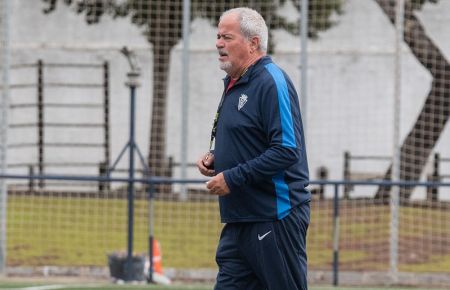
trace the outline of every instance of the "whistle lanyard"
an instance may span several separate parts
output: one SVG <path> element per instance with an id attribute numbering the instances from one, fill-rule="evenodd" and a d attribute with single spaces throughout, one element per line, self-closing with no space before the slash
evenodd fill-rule
<path id="1" fill-rule="evenodd" d="M 214 142 L 216 134 L 217 127 L 218 121 L 219 116 L 227 90 L 225 89 L 223 93 L 217 110 L 215 116 L 212 129 L 211 132 L 210 143 L 209 150 L 210 152 L 215 149 L 214 148 L 215 146 Z"/>

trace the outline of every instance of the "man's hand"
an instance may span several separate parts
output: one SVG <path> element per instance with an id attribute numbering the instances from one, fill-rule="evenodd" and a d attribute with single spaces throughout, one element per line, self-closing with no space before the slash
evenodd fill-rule
<path id="1" fill-rule="evenodd" d="M 222 196 L 230 193 L 230 191 L 225 181 L 223 173 L 219 173 L 219 174 L 210 179 L 207 183 L 206 181 L 206 186 L 209 190 L 209 193 L 215 195 Z"/>
<path id="2" fill-rule="evenodd" d="M 211 153 L 209 152 L 205 154 L 200 158 L 199 158 L 196 164 L 201 174 L 205 176 L 210 176 L 210 177 L 215 175 L 214 164 L 214 155 Z"/>

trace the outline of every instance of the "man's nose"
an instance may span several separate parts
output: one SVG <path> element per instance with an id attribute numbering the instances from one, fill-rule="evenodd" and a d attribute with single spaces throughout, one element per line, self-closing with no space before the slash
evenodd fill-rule
<path id="1" fill-rule="evenodd" d="M 216 42 L 216 48 L 223 48 L 224 47 L 224 43 L 221 39 L 217 39 Z"/>

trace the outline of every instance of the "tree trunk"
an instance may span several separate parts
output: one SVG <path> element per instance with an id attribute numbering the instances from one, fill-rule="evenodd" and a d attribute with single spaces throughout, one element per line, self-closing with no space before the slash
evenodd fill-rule
<path id="1" fill-rule="evenodd" d="M 170 53 L 172 47 L 161 41 L 154 41 L 154 48 L 153 53 L 154 57 L 153 64 L 153 93 L 152 108 L 151 123 L 148 165 L 152 176 L 170 176 L 171 174 L 169 164 L 166 159 L 166 118 L 167 96 L 167 88 L 168 74 L 170 62 Z M 157 187 L 160 189 L 163 187 Z"/>
<path id="2" fill-rule="evenodd" d="M 425 30 L 419 19 L 415 16 L 412 8 L 411 1 L 407 0 L 405 5 L 404 39 L 419 62 L 429 71 L 433 78 L 430 91 L 422 109 L 414 125 L 401 146 L 400 161 L 400 179 L 410 181 L 418 181 L 432 150 L 445 127 L 449 118 L 450 102 L 450 66 L 444 55 L 427 35 Z M 392 23 L 395 24 L 395 15 L 396 1 L 388 0 L 375 0 Z M 380 187 L 377 192 L 376 197 L 383 199 L 389 197 L 390 187 Z M 401 198 L 410 198 L 413 188 L 409 187 L 401 189 L 400 194 Z M 390 179 L 392 164 L 385 174 L 385 179 Z"/>

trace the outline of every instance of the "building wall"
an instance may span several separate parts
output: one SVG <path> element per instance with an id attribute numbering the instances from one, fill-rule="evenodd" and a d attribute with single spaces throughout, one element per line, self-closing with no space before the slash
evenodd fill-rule
<path id="1" fill-rule="evenodd" d="M 321 32 L 319 38 L 309 41 L 307 109 L 307 138 L 307 146 L 311 178 L 315 180 L 317 168 L 324 166 L 329 169 L 331 179 L 342 179 L 343 152 L 347 150 L 356 155 L 382 155 L 391 156 L 393 151 L 393 116 L 395 76 L 394 71 L 395 29 L 373 0 L 346 0 L 343 15 L 334 15 L 336 25 L 327 31 Z M 33 62 L 40 58 L 50 62 L 83 62 L 87 63 L 107 61 L 111 62 L 111 135 L 112 159 L 116 158 L 128 139 L 128 110 L 129 90 L 124 84 L 128 67 L 125 58 L 117 51 L 125 45 L 137 51 L 142 70 L 142 85 L 137 92 L 137 142 L 146 157 L 148 151 L 153 61 L 151 47 L 142 35 L 142 31 L 125 19 L 112 20 L 106 16 L 98 25 L 87 25 L 82 17 L 71 12 L 63 5 L 47 16 L 40 12 L 45 5 L 39 1 L 25 1 L 15 0 L 13 4 L 11 41 L 13 52 L 12 63 Z M 215 47 L 215 29 L 206 19 L 196 19 L 191 25 L 189 91 L 189 107 L 188 162 L 194 162 L 208 148 L 211 125 L 223 87 L 222 80 L 224 73 L 218 69 Z M 430 88 L 431 77 L 411 53 L 405 44 L 402 49 L 402 85 L 401 134 L 403 139 L 413 125 Z M 172 50 L 168 89 L 167 132 L 167 154 L 174 157 L 176 161 L 180 161 L 181 97 L 181 43 Z M 428 4 L 417 13 L 427 32 L 450 60 L 450 1 L 441 0 L 438 4 Z M 296 87 L 300 87 L 300 39 L 283 31 L 276 31 L 274 35 L 276 48 L 273 58 L 291 77 Z M 353 164 L 355 170 L 371 172 L 384 172 L 388 163 L 369 161 Z M 448 125 L 434 150 L 450 158 L 450 135 Z M 295 19 L 288 4 L 278 12 Z M 196 169 L 190 169 L 189 178 L 200 178 Z M 54 158 L 65 158 L 65 152 L 54 152 Z M 450 166 L 443 163 L 440 170 L 450 172 Z M 360 189 L 359 194 L 372 194 L 368 190 Z M 425 192 L 418 190 L 415 195 L 422 198 Z M 76 80 L 84 77 L 75 73 L 72 77 Z M 19 152 L 8 159 L 19 158 Z M 75 120 L 84 116 L 71 115 Z M 450 198 L 450 193 L 447 189 L 445 196 Z M 21 75 L 14 74 L 12 81 Z M 11 119 L 19 117 L 12 113 Z M 18 93 L 12 92 L 12 99 Z M 35 153 L 27 152 L 30 157 Z M 75 169 L 66 169 L 72 173 Z"/>

